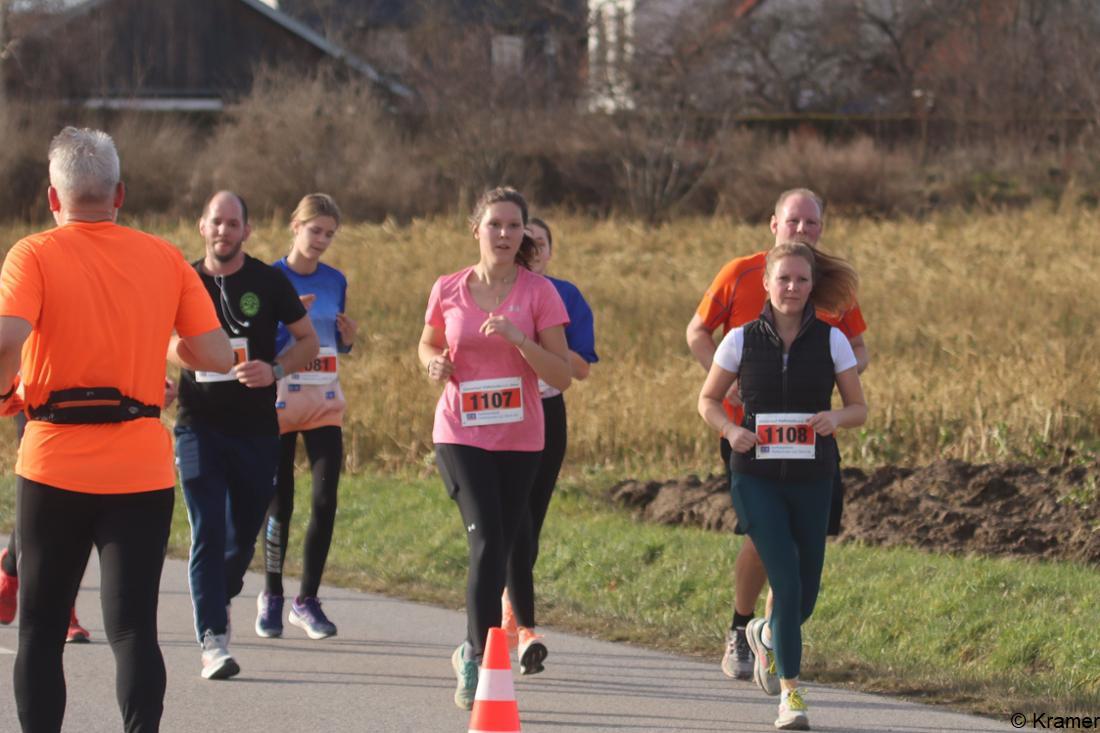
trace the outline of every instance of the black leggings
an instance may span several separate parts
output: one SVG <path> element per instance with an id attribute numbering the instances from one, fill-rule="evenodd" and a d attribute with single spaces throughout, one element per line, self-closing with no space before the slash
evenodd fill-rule
<path id="1" fill-rule="evenodd" d="M 469 563 L 466 594 L 468 652 L 471 660 L 481 662 L 488 630 L 501 624 L 501 595 L 505 586 L 507 565 L 518 528 L 527 512 L 527 504 L 541 452 L 491 451 L 464 445 L 437 444 L 435 448 L 437 465 L 448 493 L 457 503 L 465 526 L 469 552 Z M 534 596 L 529 586 L 521 591 Z"/>
<path id="2" fill-rule="evenodd" d="M 159 587 L 173 509 L 173 488 L 130 494 L 92 494 L 67 491 L 17 477 L 17 520 L 20 554 L 19 619 L 18 650 L 14 668 L 14 685 L 18 714 L 24 733 L 55 733 L 61 729 L 66 697 L 62 658 L 71 608 L 92 547 L 98 549 L 101 575 L 100 591 L 106 636 L 116 660 L 116 693 L 126 733 L 147 733 L 159 730 L 166 680 L 165 669 L 157 638 L 157 611 Z"/>
<path id="3" fill-rule="evenodd" d="M 542 400 L 545 423 L 545 447 L 541 457 L 529 500 L 529 510 L 520 525 L 510 558 L 507 575 L 509 599 L 512 604 L 519 625 L 531 628 L 536 626 L 533 569 L 539 553 L 539 539 L 566 452 L 567 442 L 567 419 L 564 398 L 561 394 Z"/>
<path id="4" fill-rule="evenodd" d="M 338 426 L 326 426 L 301 432 L 311 467 L 312 481 L 312 511 L 304 542 L 303 571 L 299 595 L 303 597 L 317 596 L 333 535 L 337 506 L 337 490 L 343 462 L 342 428 Z M 282 576 L 288 541 L 290 523 L 294 508 L 294 464 L 298 432 L 290 432 L 280 436 L 280 457 L 276 480 L 276 491 L 269 508 L 265 525 L 264 548 L 267 594 L 278 596 L 284 595 Z"/>

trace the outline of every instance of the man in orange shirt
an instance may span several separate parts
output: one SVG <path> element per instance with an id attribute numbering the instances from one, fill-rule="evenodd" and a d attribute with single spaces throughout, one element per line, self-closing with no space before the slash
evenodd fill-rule
<path id="1" fill-rule="evenodd" d="M 69 614 L 91 547 L 99 551 L 104 630 L 117 661 L 116 688 L 125 732 L 157 731 L 163 708 L 165 670 L 157 639 L 157 600 L 173 505 L 172 441 L 158 417 L 165 393 L 166 353 L 202 369 L 229 369 L 232 351 L 201 281 L 174 246 L 158 238 L 114 223 L 124 198 L 115 143 L 104 132 L 66 127 L 50 144 L 48 201 L 58 227 L 22 239 L 9 252 L 0 273 L 0 390 L 9 398 L 21 373 L 28 423 L 17 461 L 17 538 L 19 549 L 19 638 L 13 683 L 23 732 L 61 731 L 66 695 L 62 657 Z"/>
<path id="2" fill-rule="evenodd" d="M 767 297 L 763 281 L 767 250 L 752 255 L 731 260 L 719 272 L 702 299 L 686 330 L 688 346 L 705 371 L 709 371 L 716 349 L 714 334 L 721 327 L 724 334 L 759 318 Z M 726 676 L 750 680 L 753 675 L 753 661 L 745 632 L 746 624 L 753 618 L 756 602 L 767 579 L 763 565 L 750 538 L 746 536 L 735 563 L 735 595 L 733 619 L 727 637 L 722 669 Z M 789 241 L 802 242 L 816 248 L 824 228 L 824 201 L 810 189 L 798 188 L 783 192 L 778 199 L 769 225 L 776 244 Z M 869 363 L 869 354 L 862 335 L 867 328 L 857 304 L 844 314 L 818 313 L 819 317 L 838 328 L 850 339 L 860 374 Z M 843 493 L 838 466 L 834 480 L 832 506 L 828 534 L 838 535 L 843 504 Z M 739 426 L 744 418 L 736 381 L 723 402 L 727 413 Z M 723 438 L 720 442 L 720 452 L 728 473 L 731 447 Z M 734 533 L 745 534 L 738 524 Z"/>

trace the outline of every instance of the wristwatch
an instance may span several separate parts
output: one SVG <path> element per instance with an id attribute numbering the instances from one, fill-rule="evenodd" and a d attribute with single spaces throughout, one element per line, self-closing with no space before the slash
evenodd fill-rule
<path id="1" fill-rule="evenodd" d="M 281 364 L 276 361 L 272 361 L 271 363 L 274 379 L 277 381 L 281 379 L 285 376 L 285 372 L 284 368 Z"/>

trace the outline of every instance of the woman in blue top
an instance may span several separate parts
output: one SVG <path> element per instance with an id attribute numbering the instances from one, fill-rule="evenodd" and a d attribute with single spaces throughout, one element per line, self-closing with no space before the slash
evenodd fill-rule
<path id="1" fill-rule="evenodd" d="M 293 213 L 290 227 L 294 237 L 290 253 L 273 265 L 285 273 L 306 306 L 320 341 L 319 355 L 305 370 L 279 378 L 276 405 L 280 428 L 280 460 L 276 481 L 276 491 L 268 511 L 264 544 L 266 576 L 265 590 L 257 598 L 256 633 L 262 637 L 281 637 L 284 600 L 282 576 L 294 499 L 294 462 L 297 438 L 301 433 L 312 469 L 312 512 L 304 543 L 303 573 L 298 596 L 292 600 L 288 622 L 302 628 L 312 640 L 336 635 L 336 627 L 323 612 L 317 595 L 332 538 L 337 506 L 337 487 L 343 462 L 342 423 L 346 404 L 339 382 L 339 360 L 351 350 L 358 326 L 345 314 L 347 281 L 342 273 L 320 261 L 335 237 L 340 221 L 340 212 L 334 200 L 324 193 L 305 195 Z M 280 352 L 288 346 L 293 337 L 280 325 L 276 345 Z"/>
<path id="2" fill-rule="evenodd" d="M 529 501 L 529 509 L 520 527 L 511 553 L 507 577 L 507 587 L 502 598 L 502 625 L 507 632 L 510 644 L 522 647 L 518 652 L 522 663 L 531 644 L 542 644 L 545 657 L 545 642 L 541 637 L 520 639 L 519 628 L 535 629 L 534 607 L 533 568 L 539 552 L 539 538 L 566 451 L 567 435 L 566 409 L 562 393 L 539 380 L 545 424 L 545 445 Z M 565 329 L 572 379 L 585 380 L 589 374 L 591 364 L 598 361 L 594 341 L 593 314 L 579 289 L 570 282 L 548 276 L 546 272 L 553 253 L 551 229 L 544 221 L 534 217 L 529 220 L 528 231 L 538 247 L 530 270 L 546 277 L 554 286 L 564 303 L 570 320 Z M 521 674 L 531 674 L 543 670 L 541 664 L 520 666 Z"/>

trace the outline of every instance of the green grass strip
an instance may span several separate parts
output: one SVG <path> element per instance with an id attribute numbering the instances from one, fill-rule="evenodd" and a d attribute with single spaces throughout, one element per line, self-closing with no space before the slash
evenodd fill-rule
<path id="1" fill-rule="evenodd" d="M 1100 710 L 1100 601 L 1097 570 L 1075 564 L 935 555 L 917 551 L 832 544 L 828 550 L 823 588 L 815 614 L 805 627 L 804 679 L 850 685 L 998 716 L 1023 708 L 1063 713 Z M 705 658 L 717 663 L 730 617 L 732 564 L 741 539 L 729 534 L 640 523 L 569 482 L 559 487 L 544 530 L 536 576 L 539 623 Z M 460 515 L 437 479 L 403 479 L 363 476 L 343 479 L 338 520 L 325 582 L 456 607 L 463 605 L 467 550 Z M 304 522 L 308 516 L 308 479 L 300 476 L 287 573 L 297 573 Z M 176 511 L 172 548 L 181 554 L 189 547 L 185 511 Z M 456 625 L 456 640 L 465 631 Z"/>

